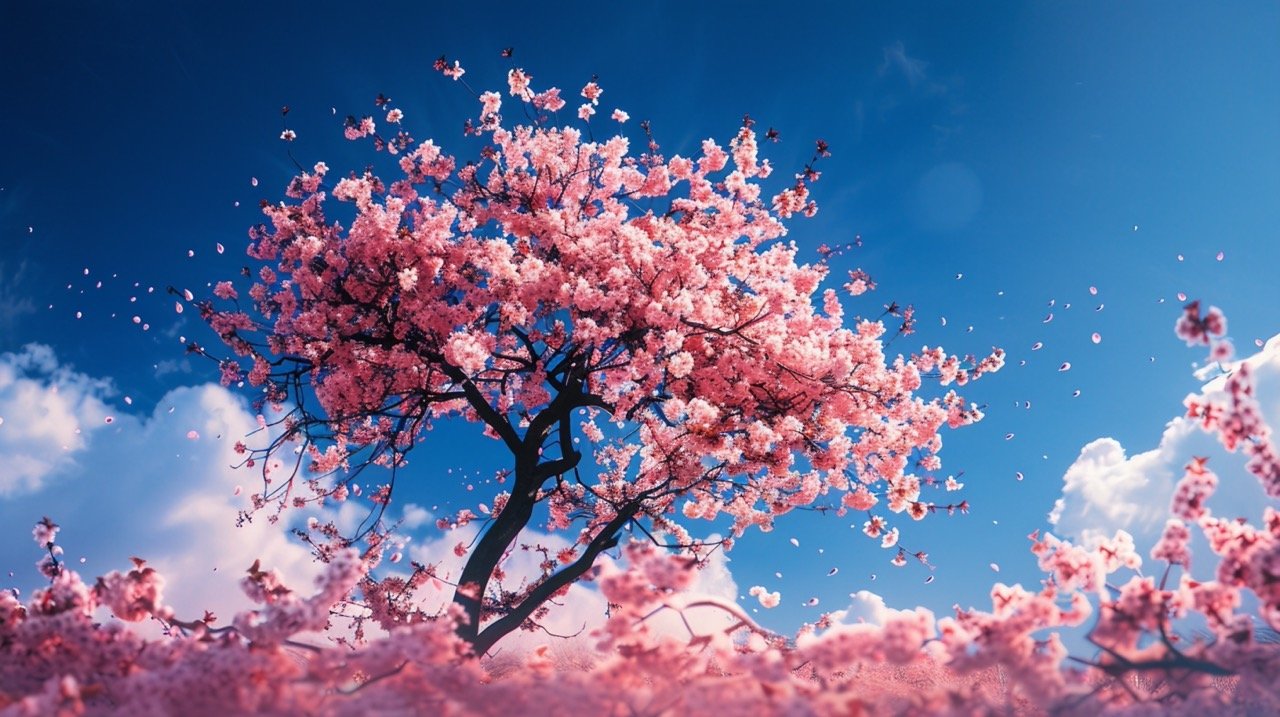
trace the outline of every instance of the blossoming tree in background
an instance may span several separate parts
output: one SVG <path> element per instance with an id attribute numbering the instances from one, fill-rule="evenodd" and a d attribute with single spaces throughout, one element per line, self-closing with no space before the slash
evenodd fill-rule
<path id="1" fill-rule="evenodd" d="M 440 421 L 471 420 L 498 444 L 504 491 L 452 522 L 486 521 L 456 581 L 462 635 L 481 654 L 505 634 L 535 621 L 549 600 L 587 574 L 625 527 L 700 557 L 705 548 L 679 521 L 731 516 L 733 537 L 828 495 L 883 526 L 883 511 L 921 517 L 967 504 L 939 503 L 926 491 L 939 467 L 940 427 L 970 424 L 981 414 L 955 393 L 920 394 L 924 381 L 961 385 L 1002 365 L 1001 350 L 978 361 L 927 348 L 908 357 L 885 354 L 885 332 L 911 333 L 911 310 L 888 307 L 899 327 L 872 320 L 846 322 L 837 290 L 818 290 L 828 272 L 824 264 L 800 264 L 781 220 L 817 211 L 808 189 L 828 148 L 820 141 L 812 162 L 769 199 L 760 186 L 772 171 L 748 119 L 726 149 L 707 139 L 698 157 L 664 156 L 645 125 L 648 147 L 637 157 L 624 135 L 592 140 L 602 88 L 588 82 L 573 127 L 556 124 L 566 101 L 555 87 L 536 93 L 529 75 L 515 68 L 507 76 L 512 113 L 528 122 L 509 128 L 499 92 L 480 93 L 480 119 L 465 128 L 483 142 L 476 160 L 460 162 L 430 140 L 418 142 L 406 131 L 404 114 L 379 95 L 380 118 L 347 119 L 346 136 L 397 158 L 396 177 L 384 180 L 370 170 L 336 178 L 322 162 L 292 180 L 286 202 L 262 204 L 268 222 L 251 231 L 250 255 L 263 263 L 248 295 L 253 307 L 202 305 L 203 315 L 239 358 L 221 361 L 224 383 L 246 380 L 265 391 L 264 403 L 287 408 L 273 443 L 240 449 L 263 470 L 264 489 L 252 496 L 256 509 L 345 500 L 358 476 L 378 484 L 371 499 L 384 508 L 412 450 L 428 464 L 440 457 L 427 432 Z M 546 531 L 568 531 L 573 547 L 545 560 L 542 578 L 513 590 L 501 584 L 503 562 L 535 519 Z M 314 541 L 322 556 L 357 539 L 327 526 L 327 537 Z M 219 298 L 236 302 L 240 291 L 227 281 L 215 288 Z M 333 199 L 349 205 L 349 222 L 331 219 Z M 845 289 L 862 294 L 869 278 L 855 271 Z M 436 68 L 457 80 L 463 69 L 441 60 Z M 365 524 L 372 540 L 383 535 L 377 520 Z M 387 470 L 381 477 L 363 471 L 374 464 Z"/>

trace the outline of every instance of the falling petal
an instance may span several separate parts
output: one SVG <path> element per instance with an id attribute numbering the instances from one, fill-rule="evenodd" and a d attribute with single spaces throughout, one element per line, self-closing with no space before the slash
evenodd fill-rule
<path id="1" fill-rule="evenodd" d="M 1105 304 L 1099 304 L 1095 309 L 1096 312 L 1101 312 L 1104 308 Z"/>
<path id="2" fill-rule="evenodd" d="M 1099 344 L 1102 338 L 1099 332 L 1094 332 L 1091 337 L 1092 342 L 1095 344 Z"/>
<path id="3" fill-rule="evenodd" d="M 1254 342 L 1256 346 L 1260 348 L 1263 347 L 1264 343 L 1261 338 L 1255 338 Z"/>
<path id="4" fill-rule="evenodd" d="M 184 308 L 181 302 L 175 302 L 175 311 L 179 314 L 183 313 Z"/>
<path id="5" fill-rule="evenodd" d="M 216 243 L 216 252 L 219 254 L 223 254 L 225 250 L 225 247 L 220 243 Z"/>
<path id="6" fill-rule="evenodd" d="M 935 578 L 935 576 L 931 575 L 924 580 L 924 584 L 929 584 L 933 582 Z"/>
<path id="7" fill-rule="evenodd" d="M 1183 292 L 1178 292 L 1177 297 L 1179 301 L 1186 301 L 1187 299 L 1187 295 Z"/>
<path id="8" fill-rule="evenodd" d="M 194 297 L 193 293 L 189 290 L 184 289 L 183 294 L 184 298 L 188 301 L 193 301 Z"/>
<path id="9" fill-rule="evenodd" d="M 1071 366 L 1070 362 L 1065 362 L 1057 369 L 1061 372 L 1064 372 L 1070 370 Z"/>
<path id="10" fill-rule="evenodd" d="M 1053 313 L 1051 311 L 1042 322 L 1043 323 L 1048 323 L 1052 321 L 1054 317 Z"/>
<path id="11" fill-rule="evenodd" d="M 133 401 L 131 397 L 129 396 L 124 396 L 124 401 L 127 405 L 131 405 Z"/>
<path id="12" fill-rule="evenodd" d="M 798 547 L 799 547 L 799 543 L 798 539 L 792 537 L 789 541 L 793 546 Z"/>
<path id="13" fill-rule="evenodd" d="M 1015 434 L 1011 432 L 1005 435 L 1005 439 L 1006 441 L 1011 440 L 1014 438 Z"/>
<path id="14" fill-rule="evenodd" d="M 815 606 L 819 604 L 819 601 L 817 597 L 813 597 L 806 601 L 804 606 Z"/>
<path id="15" fill-rule="evenodd" d="M 1092 295 L 1097 295 L 1098 291 L 1096 286 L 1090 286 L 1089 289 L 1089 293 Z"/>
<path id="16" fill-rule="evenodd" d="M 995 572 L 1000 572 L 1000 567 L 996 562 L 995 564 L 994 562 L 989 564 L 990 569 Z"/>
<path id="17" fill-rule="evenodd" d="M 256 177 L 252 177 L 251 180 L 251 186 L 255 187 L 258 186 L 258 180 Z"/>
<path id="18" fill-rule="evenodd" d="M 941 325 L 945 327 L 947 325 L 947 321 L 946 317 L 941 317 Z"/>
<path id="19" fill-rule="evenodd" d="M 1054 307 L 1056 303 L 1056 299 L 1051 298 L 1048 302 L 1048 304 L 1047 304 L 1050 308 Z"/>
<path id="20" fill-rule="evenodd" d="M 1178 254 L 1177 256 L 1177 260 L 1180 262 L 1184 261 L 1184 257 L 1182 254 Z"/>
<path id="21" fill-rule="evenodd" d="M 82 317 L 82 313 L 81 311 L 77 311 L 76 314 L 76 319 L 81 319 Z"/>
<path id="22" fill-rule="evenodd" d="M 112 416 L 106 416 L 104 419 L 104 423 L 108 425 L 112 424 L 114 421 L 114 417 Z"/>
<path id="23" fill-rule="evenodd" d="M 1064 304 L 1064 310 L 1069 310 L 1071 307 L 1071 302 L 1070 304 L 1069 302 Z"/>
<path id="24" fill-rule="evenodd" d="M 194 257 L 195 253 L 194 250 L 188 250 L 187 254 L 189 258 Z"/>
<path id="25" fill-rule="evenodd" d="M 955 277 L 957 281 L 963 278 L 963 273 L 957 273 Z"/>
<path id="26" fill-rule="evenodd" d="M 1077 389 L 1078 390 L 1073 391 L 1072 397 L 1078 397 L 1081 395 L 1081 391 Z"/>
<path id="27" fill-rule="evenodd" d="M 836 575 L 838 573 L 839 569 L 835 567 L 833 567 L 828 571 L 827 575 L 828 577 Z"/>
<path id="28" fill-rule="evenodd" d="M 1216 256 L 1216 260 L 1220 262 L 1224 260 L 1224 253 L 1223 251 L 1219 251 Z"/>
<path id="29" fill-rule="evenodd" d="M 233 492 L 233 495 L 238 496 L 242 493 L 243 489 L 241 485 L 236 485 Z"/>
<path id="30" fill-rule="evenodd" d="M 1037 351 L 1043 347 L 1043 343 L 1039 341 L 1036 341 L 1032 346 L 1031 350 L 1033 351 Z"/>
<path id="31" fill-rule="evenodd" d="M 140 317 L 136 315 L 132 317 L 132 322 L 135 324 L 139 324 L 141 323 L 141 319 Z"/>
<path id="32" fill-rule="evenodd" d="M 199 439 L 199 433 L 194 430 L 190 430 L 185 436 L 190 440 L 195 440 Z"/>
<path id="33" fill-rule="evenodd" d="M 1021 481 L 1023 480 L 1025 476 L 1024 475 L 1021 471 L 1017 471 L 1015 475 L 1016 480 Z"/>

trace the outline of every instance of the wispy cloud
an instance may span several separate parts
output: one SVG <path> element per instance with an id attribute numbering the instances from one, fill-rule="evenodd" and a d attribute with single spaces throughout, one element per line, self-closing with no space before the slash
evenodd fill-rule
<path id="1" fill-rule="evenodd" d="M 883 77 L 893 72 L 901 74 L 907 81 L 911 87 L 915 88 L 923 85 L 927 79 L 926 71 L 929 63 L 917 58 L 913 58 L 907 54 L 903 43 L 899 41 L 883 49 L 883 62 L 878 71 L 879 75 Z"/>
<path id="2" fill-rule="evenodd" d="M 0 349 L 5 348 L 5 344 L 9 337 L 16 335 L 16 329 L 22 316 L 35 313 L 36 307 L 33 301 L 26 293 L 22 286 L 26 278 L 27 266 L 26 262 L 20 262 L 14 270 L 0 262 Z"/>

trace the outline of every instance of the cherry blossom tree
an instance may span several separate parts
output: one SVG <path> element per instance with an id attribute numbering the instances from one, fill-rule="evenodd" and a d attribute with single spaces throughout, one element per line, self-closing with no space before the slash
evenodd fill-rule
<path id="1" fill-rule="evenodd" d="M 828 147 L 820 140 L 811 162 L 769 197 L 764 187 L 774 168 L 758 155 L 758 137 L 749 118 L 725 147 L 706 139 L 696 157 L 665 156 L 644 123 L 645 151 L 633 155 L 622 110 L 612 112 L 608 139 L 597 114 L 603 91 L 594 80 L 583 87 L 575 121 L 561 122 L 566 100 L 557 87 L 535 92 L 530 75 L 512 68 L 505 98 L 498 92 L 479 93 L 480 115 L 464 129 L 480 147 L 476 159 L 461 162 L 432 141 L 412 138 L 403 112 L 379 95 L 379 117 L 348 118 L 344 135 L 389 156 L 395 177 L 384 181 L 372 168 L 338 177 L 322 162 L 292 179 L 285 201 L 261 203 L 267 221 L 251 230 L 250 256 L 260 263 L 245 307 L 233 282 L 217 284 L 218 303 L 201 303 L 202 315 L 237 357 L 220 360 L 223 382 L 246 381 L 262 392 L 260 403 L 284 411 L 267 445 L 240 445 L 247 465 L 261 466 L 264 487 L 251 497 L 257 510 L 347 500 L 362 474 L 377 485 L 368 497 L 378 508 L 357 535 L 339 535 L 331 525 L 310 539 L 324 558 L 362 537 L 381 542 L 388 530 L 381 516 L 414 448 L 436 461 L 429 431 L 443 420 L 471 421 L 500 447 L 499 479 L 509 488 L 445 522 L 485 521 L 455 583 L 461 635 L 480 654 L 512 630 L 533 625 L 550 600 L 586 576 L 626 528 L 699 557 L 708 550 L 679 520 L 731 518 L 726 548 L 749 527 L 769 530 L 778 516 L 823 499 L 868 515 L 868 525 L 884 526 L 887 512 L 919 519 L 939 510 L 967 510 L 966 502 L 938 503 L 927 493 L 940 466 L 941 429 L 975 422 L 982 414 L 953 390 L 925 391 L 925 383 L 960 386 L 1002 365 L 1002 350 L 978 360 L 927 347 L 907 356 L 887 353 L 887 341 L 912 332 L 911 309 L 892 304 L 875 319 L 846 319 L 839 290 L 823 287 L 830 249 L 807 250 L 786 241 L 786 219 L 818 210 L 809 192 Z M 574 546 L 547 558 L 540 579 L 513 589 L 502 586 L 503 563 L 527 528 L 567 532 Z M 872 286 L 866 273 L 855 271 L 843 291 L 858 295 Z M 458 81 L 463 67 L 441 59 L 436 69 Z M 522 124 L 505 122 L 504 100 Z"/>

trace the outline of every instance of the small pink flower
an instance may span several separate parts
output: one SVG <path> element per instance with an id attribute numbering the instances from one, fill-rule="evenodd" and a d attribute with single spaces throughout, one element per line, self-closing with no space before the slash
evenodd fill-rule
<path id="1" fill-rule="evenodd" d="M 508 71 L 508 82 L 510 95 L 518 97 L 525 101 L 531 100 L 530 86 L 529 85 L 532 78 L 521 69 L 513 69 Z"/>
<path id="2" fill-rule="evenodd" d="M 566 103 L 559 95 L 560 90 L 554 87 L 536 95 L 532 98 L 532 102 L 537 109 L 552 112 L 556 112 L 563 108 Z"/>

